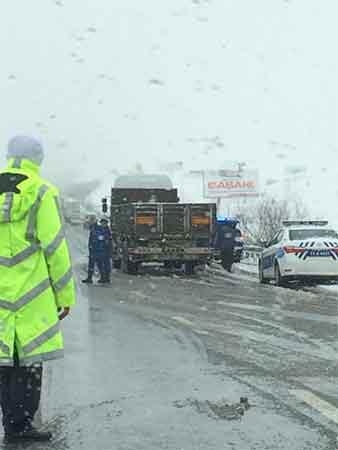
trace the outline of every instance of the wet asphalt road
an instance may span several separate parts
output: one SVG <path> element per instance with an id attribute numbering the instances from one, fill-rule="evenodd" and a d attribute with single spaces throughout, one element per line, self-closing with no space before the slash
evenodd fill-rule
<path id="1" fill-rule="evenodd" d="M 71 317 L 64 324 L 67 351 L 65 360 L 46 365 L 43 394 L 42 418 L 57 436 L 51 444 L 20 446 L 27 449 L 112 450 L 222 450 L 276 450 L 332 450 L 337 448 L 338 422 L 337 365 L 337 297 L 332 293 L 316 290 L 307 292 L 259 285 L 254 278 L 242 275 L 226 275 L 217 269 L 189 277 L 149 269 L 138 277 L 115 273 L 111 287 L 79 286 L 79 302 Z M 69 234 L 77 277 L 81 279 L 85 262 L 86 236 L 80 231 L 70 230 Z M 241 396 L 247 397 L 252 406 L 241 419 L 229 420 L 232 410 L 223 405 L 238 402 Z M 9 449 L 18 447 L 0 446 Z"/>

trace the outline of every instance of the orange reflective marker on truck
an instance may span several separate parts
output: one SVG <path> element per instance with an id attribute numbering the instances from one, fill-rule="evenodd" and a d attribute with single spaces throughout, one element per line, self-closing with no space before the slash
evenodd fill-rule
<path id="1" fill-rule="evenodd" d="M 192 225 L 209 225 L 210 223 L 210 217 L 204 216 L 193 216 L 192 219 Z"/>
<path id="2" fill-rule="evenodd" d="M 154 216 L 143 216 L 137 215 L 136 218 L 136 224 L 139 225 L 156 225 L 156 217 Z"/>

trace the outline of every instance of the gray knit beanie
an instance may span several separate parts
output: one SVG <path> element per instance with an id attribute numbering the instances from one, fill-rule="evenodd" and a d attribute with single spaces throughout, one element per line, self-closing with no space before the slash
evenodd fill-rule
<path id="1" fill-rule="evenodd" d="M 8 160 L 13 158 L 21 160 L 25 159 L 29 160 L 40 166 L 44 158 L 44 152 L 42 144 L 36 139 L 32 137 L 26 136 L 16 136 L 9 141 L 8 145 L 7 158 Z"/>

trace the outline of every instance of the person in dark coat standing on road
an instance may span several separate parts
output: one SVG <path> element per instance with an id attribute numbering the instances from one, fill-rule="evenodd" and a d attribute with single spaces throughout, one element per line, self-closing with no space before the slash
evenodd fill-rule
<path id="1" fill-rule="evenodd" d="M 237 228 L 238 221 L 236 219 L 220 218 L 217 222 L 216 233 L 214 245 L 215 248 L 221 251 L 221 257 L 222 265 L 224 269 L 230 272 L 234 261 L 234 249 L 236 237 L 238 237 L 238 232 L 241 233 Z"/>
<path id="2" fill-rule="evenodd" d="M 109 225 L 108 219 L 104 217 L 101 219 L 100 224 L 103 233 L 104 239 L 104 244 L 100 248 L 98 252 L 99 268 L 101 274 L 101 278 L 103 283 L 110 283 L 111 279 L 111 273 L 112 269 L 111 265 L 112 251 L 112 234 Z"/>
<path id="3" fill-rule="evenodd" d="M 89 248 L 89 253 L 88 276 L 83 282 L 84 283 L 92 284 L 95 267 L 96 265 L 100 273 L 100 278 L 98 283 L 110 283 L 111 269 L 112 241 L 112 235 L 106 218 L 102 218 L 99 224 L 96 222 L 91 226 L 88 246 Z"/>

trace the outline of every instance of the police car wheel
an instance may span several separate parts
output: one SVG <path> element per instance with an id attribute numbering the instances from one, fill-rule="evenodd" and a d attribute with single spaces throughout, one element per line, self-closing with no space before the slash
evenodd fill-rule
<path id="1" fill-rule="evenodd" d="M 277 262 L 275 265 L 275 271 L 274 269 L 275 275 L 275 285 L 279 287 L 283 287 L 287 284 L 286 283 L 281 274 L 279 265 Z"/>
<path id="2" fill-rule="evenodd" d="M 262 284 L 267 284 L 268 282 L 268 280 L 264 277 L 263 266 L 262 268 L 262 263 L 260 260 L 259 265 L 259 282 Z"/>

